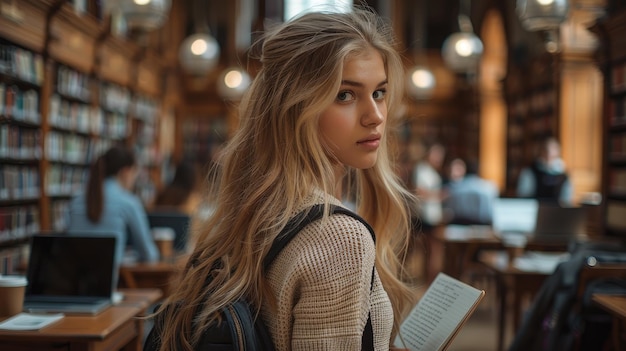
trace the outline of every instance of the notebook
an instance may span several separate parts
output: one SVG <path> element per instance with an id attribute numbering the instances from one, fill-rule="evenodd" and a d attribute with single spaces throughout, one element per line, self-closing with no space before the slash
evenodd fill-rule
<path id="1" fill-rule="evenodd" d="M 493 221 L 492 225 L 493 229 L 496 234 L 509 233 L 518 233 L 531 234 L 535 229 L 539 204 L 536 199 L 524 198 L 498 198 L 494 201 L 493 208 Z"/>
<path id="2" fill-rule="evenodd" d="M 566 243 L 573 239 L 586 236 L 586 225 L 587 219 L 586 208 L 582 207 L 564 207 L 554 204 L 545 204 L 541 203 L 538 209 L 537 218 L 534 232 L 531 237 L 534 242 L 558 243 L 561 242 Z"/>
<path id="3" fill-rule="evenodd" d="M 113 285 L 116 266 L 114 262 L 116 240 L 114 236 L 84 236 L 56 234 L 39 234 L 31 238 L 31 248 L 27 273 L 28 282 L 25 293 L 24 302 L 24 311 L 32 313 L 56 313 L 96 315 L 112 304 Z"/>

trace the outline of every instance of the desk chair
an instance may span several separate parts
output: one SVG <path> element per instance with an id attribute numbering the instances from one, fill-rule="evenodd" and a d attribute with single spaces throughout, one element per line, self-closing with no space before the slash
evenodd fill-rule
<path id="1" fill-rule="evenodd" d="M 598 292 L 611 294 L 616 290 L 618 294 L 622 294 L 626 292 L 626 262 L 622 263 L 600 263 L 596 261 L 594 257 L 590 257 L 580 271 L 576 295 L 575 311 L 582 316 L 586 315 L 586 310 L 590 309 L 590 305 L 595 311 L 595 307 L 591 302 L 591 295 Z M 611 335 L 611 341 L 614 350 L 624 350 L 626 346 L 625 339 L 620 323 L 617 319 L 613 319 Z M 584 335 L 579 335 L 575 341 L 574 350 L 579 351 L 583 351 L 589 347 L 584 345 L 590 343 L 583 340 Z"/>

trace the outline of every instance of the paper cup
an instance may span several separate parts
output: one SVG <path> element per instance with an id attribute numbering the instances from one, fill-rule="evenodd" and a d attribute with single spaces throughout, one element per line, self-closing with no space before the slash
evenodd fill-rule
<path id="1" fill-rule="evenodd" d="M 164 227 L 156 227 L 152 229 L 152 234 L 155 242 L 159 250 L 162 259 L 168 259 L 173 257 L 174 251 L 173 244 L 175 236 L 175 232 L 172 228 Z"/>
<path id="2" fill-rule="evenodd" d="M 22 312 L 24 299 L 25 289 L 27 285 L 27 279 L 22 276 L 0 276 L 0 316 L 5 317 L 12 316 Z"/>

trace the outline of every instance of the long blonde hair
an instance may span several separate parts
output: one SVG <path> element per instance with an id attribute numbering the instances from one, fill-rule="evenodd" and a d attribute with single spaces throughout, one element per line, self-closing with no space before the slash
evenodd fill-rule
<path id="1" fill-rule="evenodd" d="M 214 193 L 216 206 L 211 217 L 197 229 L 198 240 L 182 277 L 165 305 L 183 301 L 178 310 L 170 309 L 163 316 L 168 321 L 161 335 L 162 350 L 190 350 L 198 341 L 204 327 L 219 318 L 217 311 L 242 296 L 259 308 L 263 304 L 271 307 L 274 299 L 264 278 L 262 262 L 273 240 L 291 216 L 313 198 L 311 194 L 318 188 L 327 194 L 336 194 L 334 160 L 322 143 L 318 128 L 318 119 L 321 112 L 335 100 L 341 82 L 344 60 L 348 56 L 374 47 L 382 55 L 387 71 L 389 119 L 395 118 L 403 96 L 404 72 L 400 56 L 395 49 L 391 28 L 369 9 L 356 9 L 350 13 L 313 13 L 305 14 L 268 31 L 264 37 L 260 59 L 262 66 L 240 105 L 240 128 L 225 147 L 219 160 Z M 391 167 L 389 137 L 385 135 L 375 167 L 355 171 L 357 211 L 376 231 L 377 271 L 391 300 L 397 320 L 413 299 L 409 287 L 402 281 L 403 263 L 406 253 L 410 223 L 408 205 L 413 197 L 405 189 Z M 387 121 L 388 130 L 394 121 Z"/>

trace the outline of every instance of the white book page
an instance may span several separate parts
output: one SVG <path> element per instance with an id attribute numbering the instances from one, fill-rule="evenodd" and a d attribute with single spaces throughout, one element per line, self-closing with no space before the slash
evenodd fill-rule
<path id="1" fill-rule="evenodd" d="M 0 329 L 7 330 L 38 330 L 44 327 L 56 322 L 65 316 L 62 314 L 40 314 L 20 313 L 0 323 Z"/>
<path id="2" fill-rule="evenodd" d="M 473 311 L 484 295 L 485 291 L 477 289 L 443 273 L 439 273 L 420 300 L 405 319 L 400 328 L 400 332 L 394 343 L 395 347 L 408 349 L 412 351 L 429 350 L 444 350 Z"/>

